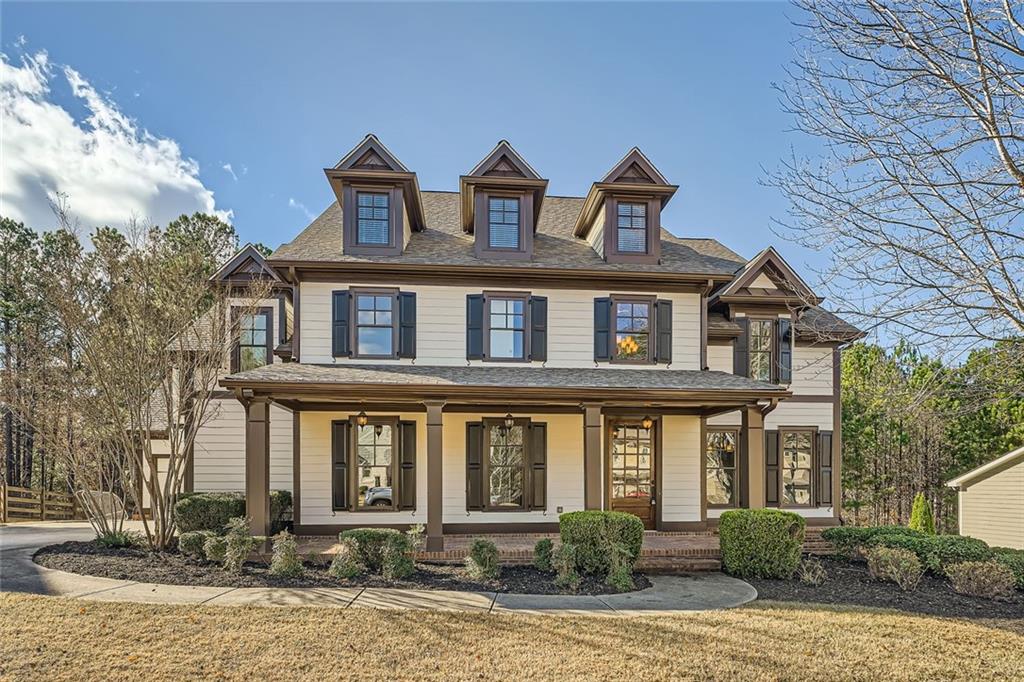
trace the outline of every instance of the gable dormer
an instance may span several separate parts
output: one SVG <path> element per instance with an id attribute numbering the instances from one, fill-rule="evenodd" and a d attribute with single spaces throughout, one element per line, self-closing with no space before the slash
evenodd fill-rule
<path id="1" fill-rule="evenodd" d="M 325 173 L 342 209 L 343 220 L 342 251 L 348 255 L 401 255 L 413 232 L 425 229 L 424 214 L 416 174 L 410 171 L 372 134 L 368 134 L 363 141 L 347 154 L 332 168 L 325 169 Z"/>
<path id="2" fill-rule="evenodd" d="M 548 181 L 540 176 L 507 141 L 501 140 L 492 151 L 467 174 L 460 177 L 461 217 L 463 231 L 474 235 L 475 253 L 478 258 L 521 260 L 528 260 L 532 257 L 533 239 Z"/>
<path id="3" fill-rule="evenodd" d="M 634 147 L 602 180 L 593 184 L 575 225 L 574 235 L 587 240 L 598 254 L 610 263 L 658 263 L 660 256 L 661 211 L 679 187 L 670 184 L 660 172 L 638 148 Z"/>
<path id="4" fill-rule="evenodd" d="M 817 296 L 807 284 L 773 247 L 767 247 L 737 272 L 733 280 L 714 293 L 709 302 L 712 305 L 723 303 L 732 306 L 744 306 L 761 304 L 780 305 L 796 308 L 820 304 L 824 300 Z"/>

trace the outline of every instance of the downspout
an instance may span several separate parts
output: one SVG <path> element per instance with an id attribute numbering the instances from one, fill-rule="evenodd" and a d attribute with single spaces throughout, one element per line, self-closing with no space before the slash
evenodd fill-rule
<path id="1" fill-rule="evenodd" d="M 700 292 L 700 334 L 701 338 L 700 353 L 700 370 L 705 371 L 709 370 L 707 358 L 708 334 L 708 311 L 707 304 L 708 296 L 714 288 L 714 280 L 708 279 L 705 285 Z"/>

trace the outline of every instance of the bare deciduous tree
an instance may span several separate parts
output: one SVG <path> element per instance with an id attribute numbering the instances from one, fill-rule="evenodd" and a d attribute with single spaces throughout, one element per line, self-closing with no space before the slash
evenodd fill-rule
<path id="1" fill-rule="evenodd" d="M 822 276 L 834 302 L 863 327 L 883 325 L 955 356 L 975 347 L 1024 335 L 1024 131 L 1024 9 L 1018 4 L 953 0 L 898 5 L 871 0 L 798 0 L 801 53 L 785 84 L 778 87 L 786 110 L 794 115 L 797 129 L 813 137 L 823 153 L 813 158 L 792 157 L 768 180 L 791 200 L 790 218 L 779 222 L 780 232 L 811 248 L 830 250 L 833 259 Z"/>

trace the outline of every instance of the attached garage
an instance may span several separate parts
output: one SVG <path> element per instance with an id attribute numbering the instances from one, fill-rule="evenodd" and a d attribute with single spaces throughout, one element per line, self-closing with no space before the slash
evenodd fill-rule
<path id="1" fill-rule="evenodd" d="M 958 490 L 960 534 L 980 538 L 992 546 L 1024 549 L 1024 446 L 950 481 L 946 485 Z"/>

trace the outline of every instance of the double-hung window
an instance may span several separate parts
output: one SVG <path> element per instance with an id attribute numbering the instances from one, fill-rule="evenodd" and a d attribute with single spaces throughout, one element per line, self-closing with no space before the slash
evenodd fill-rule
<path id="1" fill-rule="evenodd" d="M 355 357 L 374 357 L 389 358 L 395 356 L 395 326 L 394 321 L 395 293 L 355 292 L 356 325 L 355 330 Z"/>
<path id="2" fill-rule="evenodd" d="M 488 359 L 509 360 L 526 360 L 526 311 L 527 299 L 523 297 L 495 297 L 487 296 L 488 349 L 487 354 Z"/>
<path id="3" fill-rule="evenodd" d="M 651 323 L 652 303 L 648 301 L 614 300 L 615 318 L 615 343 L 613 359 L 620 361 L 645 362 L 651 361 Z"/>
<path id="4" fill-rule="evenodd" d="M 237 317 L 238 331 L 238 340 L 232 364 L 233 371 L 244 371 L 260 367 L 271 363 L 271 312 L 268 308 L 252 313 L 243 314 Z"/>
<path id="5" fill-rule="evenodd" d="M 774 325 L 772 320 L 762 319 L 751 319 L 749 323 L 749 378 L 770 383 L 773 379 L 772 367 L 773 363 L 773 349 Z"/>
<path id="6" fill-rule="evenodd" d="M 738 499 L 737 457 L 738 451 L 738 430 L 708 430 L 706 439 L 705 456 L 706 499 L 708 506 L 715 507 L 736 506 Z"/>
<path id="7" fill-rule="evenodd" d="M 782 506 L 810 506 L 812 498 L 814 432 L 801 430 L 781 431 L 781 446 L 782 450 L 781 465 L 782 491 Z"/>
<path id="8" fill-rule="evenodd" d="M 504 249 L 517 250 L 521 248 L 520 229 L 520 202 L 518 198 L 488 197 L 488 247 L 492 249 Z"/>
<path id="9" fill-rule="evenodd" d="M 357 218 L 356 241 L 358 245 L 383 246 L 389 245 L 391 241 L 390 230 L 390 197 L 388 193 L 378 192 L 357 192 Z"/>
<path id="10" fill-rule="evenodd" d="M 617 207 L 617 222 L 616 245 L 617 251 L 621 253 L 642 254 L 647 253 L 647 203 L 636 203 L 618 202 Z"/>
<path id="11" fill-rule="evenodd" d="M 522 420 L 516 420 L 512 426 L 508 426 L 503 422 L 486 421 L 486 462 L 487 492 L 486 507 L 494 509 L 520 509 L 524 507 L 526 471 L 526 423 Z"/>
<path id="12" fill-rule="evenodd" d="M 395 503 L 393 494 L 396 463 L 394 448 L 395 438 L 393 422 L 371 421 L 363 426 L 355 425 L 356 433 L 356 486 L 355 509 L 395 509 Z"/>

